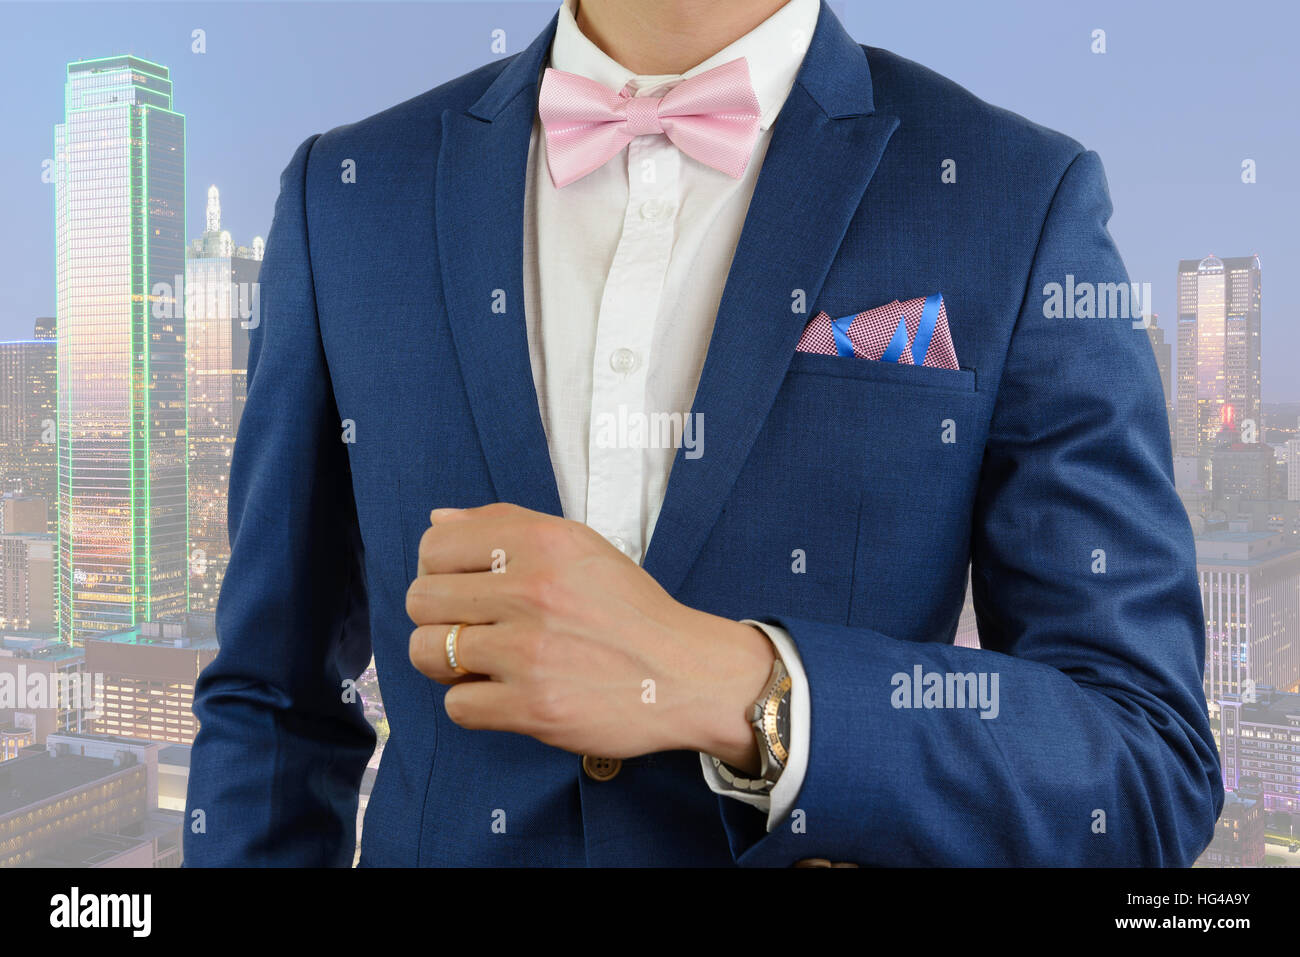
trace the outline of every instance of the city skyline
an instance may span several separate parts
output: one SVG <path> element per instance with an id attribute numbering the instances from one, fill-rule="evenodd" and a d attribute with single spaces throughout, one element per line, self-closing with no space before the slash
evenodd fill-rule
<path id="1" fill-rule="evenodd" d="M 0 633 L 0 655 L 87 670 L 92 653 L 112 663 L 115 710 L 87 728 L 62 704 L 39 730 L 0 723 L 4 756 L 66 733 L 65 748 L 108 728 L 178 745 L 193 738 L 184 714 L 193 691 L 190 671 L 216 644 L 200 614 L 212 612 L 229 551 L 225 536 L 226 483 L 246 385 L 248 336 L 269 212 L 264 188 L 229 191 L 240 211 L 239 246 L 223 220 L 221 176 L 186 182 L 191 163 L 226 170 L 241 187 L 247 183 L 234 142 L 197 160 L 190 154 L 186 114 L 173 109 L 173 68 L 140 56 L 116 54 L 66 63 L 65 110 L 53 143 L 55 273 L 51 274 L 55 339 L 40 338 L 41 308 L 24 317 L 34 336 L 0 343 L 0 383 L 33 401 L 9 413 L 4 466 L 22 470 L 24 492 L 52 495 L 42 516 L 11 496 L 3 508 L 22 517 L 22 529 L 0 528 L 0 592 L 8 607 L 36 608 L 44 560 L 57 584 L 50 629 L 38 628 L 29 609 L 23 627 L 0 620 L 16 644 Z M 1300 442 L 1267 443 L 1263 410 L 1272 376 L 1291 384 L 1280 368 L 1300 343 L 1273 345 L 1272 329 L 1289 329 L 1290 306 L 1263 302 L 1261 256 L 1227 229 L 1220 250 L 1240 256 L 1169 257 L 1153 276 L 1176 276 L 1151 339 L 1164 381 L 1178 487 L 1193 523 L 1207 620 L 1206 693 L 1233 740 L 1232 787 L 1250 778 L 1226 813 L 1230 824 L 1265 830 L 1264 813 L 1294 812 L 1300 797 L 1300 757 L 1259 778 L 1259 727 L 1283 728 L 1299 700 L 1300 658 Z M 49 412 L 58 420 L 54 484 L 43 483 L 45 445 L 30 438 Z M 47 354 L 57 364 L 56 401 L 45 405 L 39 398 Z M 185 228 L 191 188 L 204 190 L 202 228 Z M 177 642 L 166 666 L 138 663 L 173 637 Z M 151 724 L 146 703 L 156 693 L 167 700 L 166 718 Z M 970 645 L 974 615 L 963 615 L 957 642 Z M 89 774 L 104 771 L 88 751 L 77 764 Z M 1258 436 L 1241 437 L 1243 421 L 1257 421 Z M 56 646 L 87 643 L 80 658 Z M 158 763 L 159 753 L 143 749 L 139 760 Z M 1236 736 L 1251 726 L 1249 748 Z M 38 640 L 48 629 L 55 645 Z"/>
<path id="2" fill-rule="evenodd" d="M 831 4 L 857 39 L 936 67 L 987 100 L 1072 136 L 1102 156 L 1115 206 L 1110 226 L 1134 281 L 1152 283 L 1155 307 L 1172 334 L 1177 310 L 1176 274 L 1169 264 L 1182 259 L 1258 255 L 1267 268 L 1300 259 L 1300 238 L 1285 225 L 1300 206 L 1300 189 L 1285 175 L 1286 161 L 1300 149 L 1300 128 L 1269 119 L 1291 108 L 1290 85 L 1277 82 L 1273 64 L 1286 62 L 1285 41 L 1300 28 L 1300 8 L 1275 4 L 1228 19 L 1203 0 L 1184 5 L 1178 17 L 1109 0 L 1078 10 L 1020 0 L 1001 0 L 977 6 L 944 5 L 944 29 L 909 9 L 848 0 Z M 30 91 L 13 108 L 13 155 L 0 157 L 0 177 L 10 185 L 12 221 L 23 225 L 0 241 L 0 256 L 21 266 L 0 317 L 0 339 L 24 338 L 31 316 L 51 314 L 52 236 L 47 223 L 53 200 L 40 174 L 51 153 L 48 118 L 62 103 L 52 87 L 64 63 L 89 55 L 130 52 L 167 63 L 186 94 L 191 123 L 188 236 L 201 233 L 204 193 L 210 182 L 222 183 L 229 229 L 238 236 L 267 235 L 280 171 L 303 138 L 375 113 L 484 63 L 517 52 L 545 25 L 558 3 L 526 2 L 186 4 L 151 8 L 150 17 L 131 16 L 131 4 L 6 5 L 12 16 L 9 57 L 0 60 L 12 87 Z M 1269 292 L 1273 320 L 1265 360 L 1264 402 L 1300 402 L 1300 380 L 1286 372 L 1287 359 L 1300 353 L 1300 289 L 1278 282 Z M 1191 57 L 1210 21 L 1223 45 Z M 351 64 L 350 70 L 321 72 L 310 65 L 316 56 Z M 57 31 L 41 30 L 53 8 L 70 14 Z M 1107 30 L 1107 53 L 1091 53 L 1091 32 Z M 205 53 L 193 53 L 193 30 L 205 30 Z M 1242 182 L 1245 160 L 1255 163 L 1256 183 Z M 275 96 L 255 109 L 256 90 L 274 90 Z M 504 31 L 504 48 L 493 45 L 496 30 Z"/>

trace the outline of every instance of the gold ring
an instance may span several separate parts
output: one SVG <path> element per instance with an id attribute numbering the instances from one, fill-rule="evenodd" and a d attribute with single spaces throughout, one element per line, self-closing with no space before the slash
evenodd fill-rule
<path id="1" fill-rule="evenodd" d="M 446 636 L 445 645 L 445 651 L 448 665 L 457 675 L 465 675 L 470 673 L 467 669 L 460 665 L 458 657 L 458 639 L 464 623 L 452 627 Z"/>

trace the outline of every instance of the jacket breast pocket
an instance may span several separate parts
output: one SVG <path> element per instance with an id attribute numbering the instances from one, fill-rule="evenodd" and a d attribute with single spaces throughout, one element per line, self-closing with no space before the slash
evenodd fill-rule
<path id="1" fill-rule="evenodd" d="M 816 353 L 795 352 L 786 376 L 818 375 L 897 386 L 906 389 L 914 388 L 963 393 L 977 392 L 976 370 L 968 368 L 954 370 Z"/>
<path id="2" fill-rule="evenodd" d="M 907 633 L 918 630 L 914 597 L 932 581 L 946 582 L 968 553 L 970 513 L 982 455 L 986 396 L 978 390 L 976 369 L 949 370 L 796 352 L 770 412 L 695 569 L 700 578 L 733 585 L 721 593 L 719 613 L 741 618 L 774 613 L 847 624 L 892 604 L 891 621 Z M 870 626 L 882 630 L 883 619 L 877 618 Z"/>
<path id="3" fill-rule="evenodd" d="M 813 408 L 832 408 L 847 443 L 860 458 L 844 458 L 854 468 L 859 461 L 860 504 L 855 519 L 855 548 L 845 618 L 849 625 L 868 627 L 899 639 L 919 641 L 943 640 L 959 613 L 969 555 L 971 523 L 987 431 L 990 395 L 979 390 L 977 369 L 950 370 L 801 353 L 792 362 L 786 381 L 795 415 L 806 417 Z M 836 468 L 843 464 L 827 460 L 823 468 Z"/>

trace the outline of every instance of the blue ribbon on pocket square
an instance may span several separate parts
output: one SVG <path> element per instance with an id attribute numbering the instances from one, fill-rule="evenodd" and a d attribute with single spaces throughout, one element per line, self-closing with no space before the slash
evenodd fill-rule
<path id="1" fill-rule="evenodd" d="M 908 334 L 905 315 L 901 312 L 893 335 L 884 352 L 880 357 L 880 361 L 897 363 L 908 344 Z"/>
<path id="2" fill-rule="evenodd" d="M 853 345 L 847 334 L 848 328 L 856 318 L 856 313 L 832 321 L 832 334 L 839 357 L 855 357 L 856 353 Z"/>
<path id="3" fill-rule="evenodd" d="M 912 349 L 912 359 L 914 365 L 923 365 L 936 324 L 942 302 L 942 295 L 936 293 L 926 298 Z M 908 345 L 908 333 L 905 314 L 900 313 L 897 325 L 892 338 L 881 357 L 881 361 L 898 362 Z"/>
<path id="4" fill-rule="evenodd" d="M 912 352 L 913 363 L 917 365 L 924 365 L 930 342 L 935 329 L 942 301 L 942 295 L 937 293 L 927 297 L 913 345 Z"/>

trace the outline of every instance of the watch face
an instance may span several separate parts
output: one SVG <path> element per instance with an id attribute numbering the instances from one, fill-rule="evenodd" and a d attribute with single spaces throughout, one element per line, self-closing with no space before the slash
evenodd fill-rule
<path id="1" fill-rule="evenodd" d="M 780 700 L 776 715 L 776 726 L 778 738 L 776 752 L 783 763 L 787 758 L 785 743 L 790 741 L 789 719 L 790 701 L 789 695 L 785 694 Z"/>
<path id="2" fill-rule="evenodd" d="M 774 757 L 783 764 L 788 758 L 786 745 L 789 741 L 789 717 L 791 678 L 787 675 L 780 683 L 766 702 L 763 718 L 763 726 L 769 749 Z"/>

